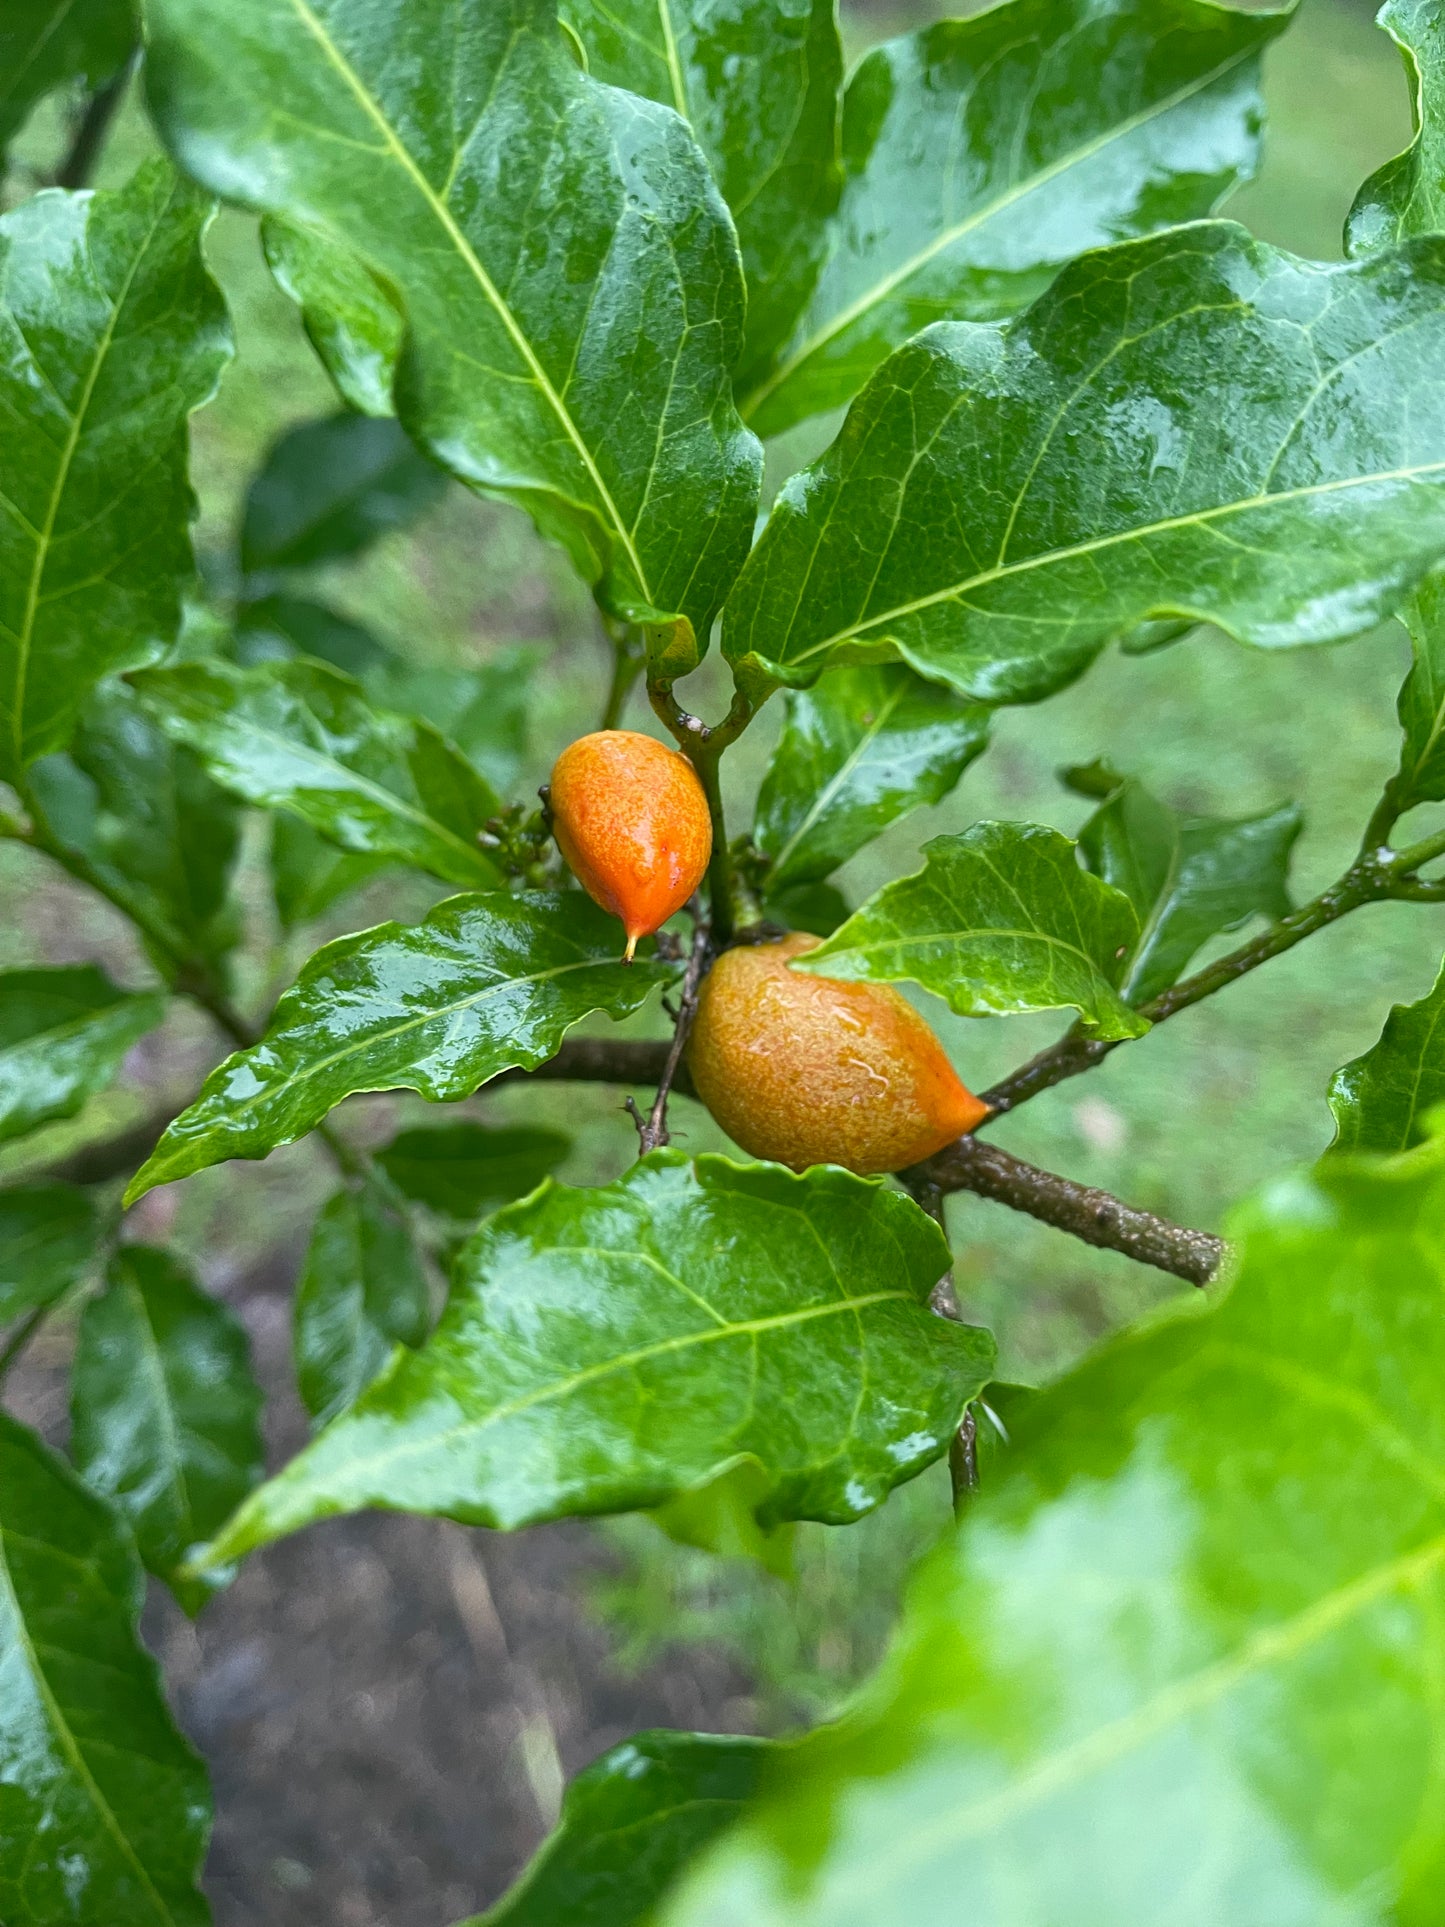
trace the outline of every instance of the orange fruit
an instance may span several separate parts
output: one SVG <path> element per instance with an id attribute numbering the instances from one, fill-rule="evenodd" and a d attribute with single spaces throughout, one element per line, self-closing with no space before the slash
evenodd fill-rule
<path id="1" fill-rule="evenodd" d="M 712 850 L 711 822 L 705 795 L 692 763 L 679 752 L 644 734 L 608 729 L 579 738 L 559 755 L 550 779 L 550 802 L 555 838 L 568 865 L 593 901 L 622 920 L 627 938 L 625 956 L 630 962 L 639 938 L 653 933 L 693 895 L 706 874 Z"/>
<path id="2" fill-rule="evenodd" d="M 889 986 L 838 982 L 790 971 L 788 961 L 818 946 L 813 935 L 794 933 L 775 943 L 732 948 L 719 957 L 704 983 L 686 1057 L 698 1095 L 727 1134 L 749 1154 L 800 1169 L 828 1162 L 864 1175 L 898 1171 L 931 1155 L 981 1123 L 988 1110 L 960 1081 L 934 1032 L 903 997 Z"/>

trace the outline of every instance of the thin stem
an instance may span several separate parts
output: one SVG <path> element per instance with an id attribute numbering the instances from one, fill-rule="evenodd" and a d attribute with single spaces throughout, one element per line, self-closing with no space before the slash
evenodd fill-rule
<path id="1" fill-rule="evenodd" d="M 710 929 L 695 896 L 688 907 L 694 924 L 689 957 L 681 989 L 674 1031 L 650 1113 L 646 1119 L 642 1118 L 633 1099 L 629 1096 L 627 1104 L 639 1131 L 640 1157 L 671 1143 L 667 1122 L 667 1104 L 697 1010 L 700 989 L 712 956 Z"/>
<path id="2" fill-rule="evenodd" d="M 609 621 L 605 624 L 613 652 L 613 671 L 599 727 L 603 731 L 619 728 L 629 695 L 646 665 L 646 647 L 642 633 L 634 626 Z"/>
<path id="3" fill-rule="evenodd" d="M 113 79 L 91 96 L 76 127 L 70 148 L 54 174 L 54 186 L 70 190 L 82 188 L 89 182 L 125 93 L 138 58 L 138 54 L 131 56 Z"/>
<path id="4" fill-rule="evenodd" d="M 954 1516 L 959 1518 L 978 1484 L 975 1424 L 971 1407 L 966 1408 L 959 1427 L 950 1442 L 948 1457 Z M 904 1174 L 902 1181 L 918 1204 L 937 1224 L 947 1240 L 947 1228 L 943 1188 L 919 1170 Z M 930 1306 L 936 1315 L 959 1323 L 963 1322 L 956 1294 L 951 1264 L 934 1286 L 930 1295 Z"/>
<path id="5" fill-rule="evenodd" d="M 1216 1274 L 1226 1250 L 1224 1242 L 1211 1234 L 1175 1224 L 1152 1213 L 1128 1205 L 1107 1192 L 1075 1182 L 1027 1163 L 992 1143 L 967 1135 L 905 1176 L 911 1190 L 920 1180 L 944 1191 L 969 1190 L 1038 1219 L 1097 1247 L 1110 1249 L 1201 1286 Z"/>
<path id="6" fill-rule="evenodd" d="M 711 930 L 714 949 L 726 948 L 735 937 L 737 888 L 728 841 L 719 770 L 721 756 L 744 731 L 756 713 L 756 705 L 738 688 L 727 715 L 720 724 L 709 727 L 678 705 L 670 682 L 650 677 L 647 690 L 654 709 L 694 765 L 707 800 L 712 828 L 712 852 L 708 873 Z"/>

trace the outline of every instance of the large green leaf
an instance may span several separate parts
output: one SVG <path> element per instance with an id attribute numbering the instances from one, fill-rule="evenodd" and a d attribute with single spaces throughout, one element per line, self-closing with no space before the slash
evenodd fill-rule
<path id="1" fill-rule="evenodd" d="M 849 81 L 843 116 L 844 197 L 831 227 L 829 256 L 807 311 L 774 367 L 745 394 L 744 413 L 765 436 L 851 400 L 884 357 L 924 326 L 939 319 L 992 320 L 1014 312 L 1038 294 L 1062 265 L 1083 251 L 1206 213 L 1255 166 L 1262 118 L 1258 66 L 1262 48 L 1288 23 L 1292 9 L 1244 12 L 1191 0 L 1012 0 L 966 20 L 946 20 L 871 50 Z"/>
<path id="2" fill-rule="evenodd" d="M 235 658 L 244 668 L 275 660 L 286 660 L 298 653 L 310 656 L 359 679 L 391 659 L 391 653 L 370 630 L 322 602 L 280 591 L 245 601 L 237 608 Z"/>
<path id="3" fill-rule="evenodd" d="M 0 219 L 0 650 L 0 776 L 12 781 L 33 758 L 64 747 L 89 688 L 108 672 L 145 661 L 176 636 L 181 622 L 181 588 L 194 572 L 188 527 L 193 504 L 187 473 L 187 418 L 213 391 L 232 348 L 224 304 L 201 259 L 200 242 L 212 204 L 157 160 L 143 167 L 124 191 L 87 194 L 41 193 Z"/>
<path id="4" fill-rule="evenodd" d="M 211 1915 L 194 1884 L 209 1832 L 209 1803 L 204 1768 L 170 1721 L 155 1666 L 136 1635 L 145 1583 L 129 1532 L 115 1514 L 28 1430 L 0 1411 L 0 1919 L 12 1927 L 206 1927 Z"/>
<path id="5" fill-rule="evenodd" d="M 746 673 L 806 685 L 835 660 L 896 656 L 984 701 L 1030 701 L 1080 674 L 1109 639 L 1166 616 L 1211 620 L 1240 639 L 1271 648 L 1348 636 L 1381 620 L 1445 549 L 1445 239 L 1424 239 L 1354 264 L 1320 267 L 1265 246 L 1231 223 L 1205 223 L 1091 254 L 1073 264 L 1024 316 L 1002 328 L 939 322 L 886 362 L 854 405 L 837 441 L 815 466 L 787 483 L 729 604 L 724 646 Z"/>
<path id="6" fill-rule="evenodd" d="M 360 9 L 340 0 L 150 0 L 148 72 L 152 109 L 182 163 L 219 193 L 316 230 L 386 276 L 404 295 L 410 339 L 397 401 L 402 424 L 436 459 L 474 488 L 524 505 L 544 532 L 564 545 L 609 612 L 632 621 L 686 617 L 704 645 L 713 614 L 748 547 L 758 494 L 761 451 L 734 411 L 727 372 L 740 347 L 745 299 L 731 224 L 688 131 L 669 111 L 604 86 L 581 71 L 555 23 L 553 0 L 504 0 L 460 11 L 451 0 L 384 0 Z"/>
<path id="7" fill-rule="evenodd" d="M 1255 817 L 1236 820 L 1182 815 L 1157 799 L 1137 780 L 1120 778 L 1102 765 L 1072 774 L 1076 786 L 1106 798 L 1080 832 L 1079 847 L 1091 870 L 1130 898 L 1138 915 L 1141 929 L 1121 977 L 1120 992 L 1130 1003 L 1141 1004 L 1177 980 L 1201 947 L 1212 938 L 1258 915 L 1277 921 L 1291 909 L 1286 883 L 1290 855 L 1303 823 L 1292 805 Z"/>
<path id="8" fill-rule="evenodd" d="M 640 1733 L 603 1754 L 567 1785 L 559 1824 L 515 1887 L 469 1927 L 644 1927 L 686 1866 L 736 1818 L 757 1786 L 775 1743 L 750 1738 L 656 1731 Z"/>
<path id="9" fill-rule="evenodd" d="M 595 77 L 673 107 L 690 124 L 736 222 L 748 290 L 746 344 L 734 377 L 741 391 L 766 377 L 774 353 L 790 335 L 813 290 L 828 242 L 827 219 L 839 200 L 839 97 L 844 69 L 834 0 L 562 0 L 561 15 L 579 34 Z"/>
<path id="10" fill-rule="evenodd" d="M 941 835 L 924 845 L 925 869 L 882 888 L 816 949 L 793 963 L 807 973 L 850 981 L 916 981 L 967 1016 L 1075 1007 L 1088 1027 L 1104 1038 L 1138 1037 L 1150 1026 L 1123 1002 L 1116 985 L 1140 929 L 1129 897 L 1079 866 L 1076 845 L 1055 830 L 1030 824 L 983 822 L 961 835 Z"/>
<path id="11" fill-rule="evenodd" d="M 372 416 L 387 416 L 393 411 L 392 386 L 406 328 L 399 296 L 387 288 L 356 256 L 314 231 L 277 219 L 266 219 L 260 227 L 265 256 L 278 285 L 296 302 L 311 343 L 334 381 L 341 399 L 354 410 Z"/>
<path id="12" fill-rule="evenodd" d="M 288 932 L 321 916 L 351 893 L 391 868 L 389 858 L 352 854 L 329 843 L 300 818 L 282 814 L 273 817 L 269 855 L 273 896 L 280 925 Z"/>
<path id="13" fill-rule="evenodd" d="M 319 1518 L 382 1505 L 508 1528 L 556 1517 L 652 1507 L 749 1459 L 762 1469 L 761 1522 L 806 1516 L 840 1524 L 861 1516 L 944 1451 L 965 1403 L 987 1379 L 994 1349 L 987 1333 L 936 1317 L 927 1302 L 949 1255 L 939 1228 L 905 1195 L 830 1166 L 795 1175 L 778 1167 L 657 1152 L 608 1187 L 574 1190 L 554 1185 L 488 1219 L 455 1262 L 451 1299 L 436 1332 L 420 1353 L 402 1353 L 360 1400 L 241 1508 L 204 1557 L 221 1564 Z"/>
<path id="14" fill-rule="evenodd" d="M 1387 0 L 1377 15 L 1378 23 L 1399 45 L 1410 82 L 1414 137 L 1409 147 L 1370 177 L 1361 188 L 1346 225 L 1346 247 L 1352 255 L 1362 254 L 1410 236 L 1445 229 L 1445 24 L 1435 0 Z"/>
<path id="15" fill-rule="evenodd" d="M 117 987 L 94 965 L 51 968 L 20 970 L 0 974 L 0 1142 L 26 1134 L 40 1124 L 75 1115 L 87 1099 L 110 1084 L 130 1046 L 162 1020 L 166 999 L 158 993 L 129 993 Z"/>
<path id="16" fill-rule="evenodd" d="M 1425 1137 L 1427 1114 L 1445 1101 L 1445 967 L 1430 992 L 1415 1004 L 1392 1006 L 1379 1039 L 1369 1050 L 1334 1073 L 1328 1099 L 1337 1125 L 1334 1149 L 1399 1152 Z"/>
<path id="17" fill-rule="evenodd" d="M 23 0 L 7 0 L 0 17 L 0 167 L 3 163 L 5 146 L 39 100 L 54 89 L 79 78 L 90 89 L 111 78 L 129 57 L 139 35 L 134 0 Z"/>
<path id="18" fill-rule="evenodd" d="M 901 666 L 877 665 L 838 670 L 809 691 L 789 695 L 785 724 L 759 794 L 754 841 L 770 861 L 768 889 L 779 890 L 822 879 L 895 820 L 921 805 L 939 803 L 988 743 L 989 712 Z"/>
<path id="19" fill-rule="evenodd" d="M 1445 800 L 1445 575 L 1426 577 L 1401 613 L 1411 639 L 1413 664 L 1399 692 L 1398 712 L 1403 734 L 1400 768 L 1392 783 L 1393 799 L 1402 811 L 1422 802 Z"/>
<path id="20" fill-rule="evenodd" d="M 304 1405 L 321 1425 L 350 1404 L 376 1376 L 397 1344 L 415 1347 L 424 1340 L 430 1320 L 427 1280 L 405 1219 L 382 1181 L 371 1179 L 331 1197 L 317 1218 L 294 1300 L 294 1346 L 298 1385 Z"/>
<path id="21" fill-rule="evenodd" d="M 248 490 L 240 535 L 240 563 L 248 577 L 310 567 L 358 554 L 382 535 L 413 520 L 435 501 L 446 482 L 441 472 L 421 456 L 394 421 L 345 413 L 295 426 L 276 439 Z"/>
<path id="22" fill-rule="evenodd" d="M 505 1068 L 533 1068 L 554 1054 L 568 1028 L 595 1010 L 619 1019 L 637 1011 L 657 985 L 675 977 L 678 966 L 648 957 L 623 965 L 618 923 L 577 892 L 512 894 L 501 891 L 448 898 L 415 927 L 390 922 L 328 944 L 316 953 L 278 1004 L 262 1042 L 227 1059 L 207 1080 L 198 1099 L 172 1123 L 129 1189 L 128 1198 L 228 1158 L 259 1158 L 308 1132 L 351 1092 L 407 1088 L 437 1102 L 466 1097 Z"/>
<path id="23" fill-rule="evenodd" d="M 1432 1927 L 1445 1907 L 1445 1841 L 1440 1808 L 1441 1667 L 1445 1622 L 1445 1182 L 1438 1148 L 1395 1162 L 1330 1159 L 1319 1175 L 1282 1181 L 1237 1220 L 1238 1280 L 1219 1310 L 1145 1327 L 1010 1414 L 1011 1444 L 953 1540 L 930 1561 L 912 1594 L 895 1651 L 857 1713 L 782 1758 L 773 1799 L 735 1832 L 663 1920 L 679 1927 L 1097 1927 Z"/>
<path id="24" fill-rule="evenodd" d="M 98 1229 L 93 1206 L 85 1193 L 63 1183 L 35 1183 L 0 1190 L 0 1324 L 53 1303 L 82 1278 L 95 1257 Z"/>
<path id="25" fill-rule="evenodd" d="M 224 978 L 225 960 L 240 936 L 240 915 L 230 885 L 239 843 L 240 813 L 234 799 L 212 782 L 192 750 L 171 741 L 150 718 L 127 683 L 112 679 L 100 684 L 85 705 L 69 751 L 40 761 L 30 775 L 52 831 L 82 859 L 114 900 L 131 907 L 150 936 L 148 946 L 156 966 L 170 979 L 187 960 Z"/>
<path id="26" fill-rule="evenodd" d="M 482 775 L 428 724 L 375 710 L 355 680 L 319 662 L 264 662 L 248 669 L 217 661 L 144 671 L 134 677 L 135 686 L 158 726 L 199 755 L 213 779 L 249 802 L 295 813 L 344 850 L 406 861 L 450 882 L 477 888 L 496 881 L 497 871 L 478 846 L 477 836 L 501 802 Z"/>
<path id="27" fill-rule="evenodd" d="M 471 1122 L 403 1131 L 374 1156 L 402 1195 L 456 1221 L 468 1223 L 530 1192 L 565 1159 L 572 1141 L 561 1132 L 537 1126 L 491 1127 Z"/>
<path id="28" fill-rule="evenodd" d="M 71 1387 L 71 1455 L 86 1483 L 112 1501 L 129 1521 L 147 1569 L 166 1580 L 188 1611 L 197 1611 L 208 1596 L 208 1584 L 177 1573 L 188 1551 L 210 1535 L 261 1478 L 265 1465 L 259 1418 L 263 1396 L 252 1375 L 246 1332 L 229 1308 L 200 1288 L 169 1253 L 139 1245 L 125 1245 L 112 1258 L 104 1291 L 87 1302 L 80 1320 Z"/>

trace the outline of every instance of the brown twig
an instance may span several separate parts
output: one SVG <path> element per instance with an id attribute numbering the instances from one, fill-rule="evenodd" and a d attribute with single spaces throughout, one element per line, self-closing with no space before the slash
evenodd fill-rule
<path id="1" fill-rule="evenodd" d="M 1185 1227 L 1124 1203 L 1112 1194 L 1037 1168 L 992 1143 L 967 1135 L 905 1175 L 911 1189 L 920 1179 L 945 1191 L 965 1190 L 1007 1205 L 1097 1247 L 1116 1250 L 1133 1259 L 1203 1286 L 1215 1275 L 1227 1250 L 1223 1241 L 1212 1234 Z"/>
<path id="2" fill-rule="evenodd" d="M 84 187 L 89 181 L 121 104 L 138 56 L 132 55 L 111 81 L 96 91 L 90 98 L 76 126 L 70 147 L 54 174 L 53 185 L 72 191 Z"/>
<path id="3" fill-rule="evenodd" d="M 978 1485 L 975 1420 L 970 1403 L 950 1443 L 948 1457 L 954 1515 L 959 1518 Z M 932 1217 L 947 1240 L 947 1229 L 943 1189 L 916 1168 L 902 1180 L 920 1207 Z M 963 1323 L 955 1289 L 951 1264 L 934 1286 L 930 1295 L 930 1306 L 937 1316 Z"/>
<path id="4" fill-rule="evenodd" d="M 667 1106 L 697 1010 L 700 987 L 712 960 L 711 928 L 695 895 L 687 907 L 694 924 L 688 960 L 680 991 L 672 1038 L 658 1083 L 653 1105 L 646 1119 L 642 1117 L 634 1100 L 629 1096 L 626 1105 L 638 1131 L 641 1157 L 671 1143 L 667 1122 Z"/>

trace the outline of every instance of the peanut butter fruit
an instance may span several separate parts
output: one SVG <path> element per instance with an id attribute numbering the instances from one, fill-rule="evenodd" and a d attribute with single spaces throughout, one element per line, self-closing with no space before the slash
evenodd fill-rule
<path id="1" fill-rule="evenodd" d="M 934 1032 L 901 995 L 887 986 L 832 981 L 789 971 L 787 962 L 819 944 L 815 936 L 796 932 L 777 942 L 727 950 L 705 980 L 686 1055 L 698 1096 L 730 1137 L 749 1154 L 800 1169 L 830 1162 L 864 1175 L 897 1171 L 925 1158 L 981 1122 L 988 1110 L 959 1080 Z"/>
<path id="2" fill-rule="evenodd" d="M 627 938 L 625 957 L 630 960 L 640 937 L 651 934 L 688 901 L 706 874 L 712 847 L 711 822 L 704 792 L 693 766 L 682 754 L 644 734 L 606 729 L 574 741 L 557 760 L 550 779 L 550 800 L 555 838 L 568 865 L 594 901 L 622 920 Z"/>

